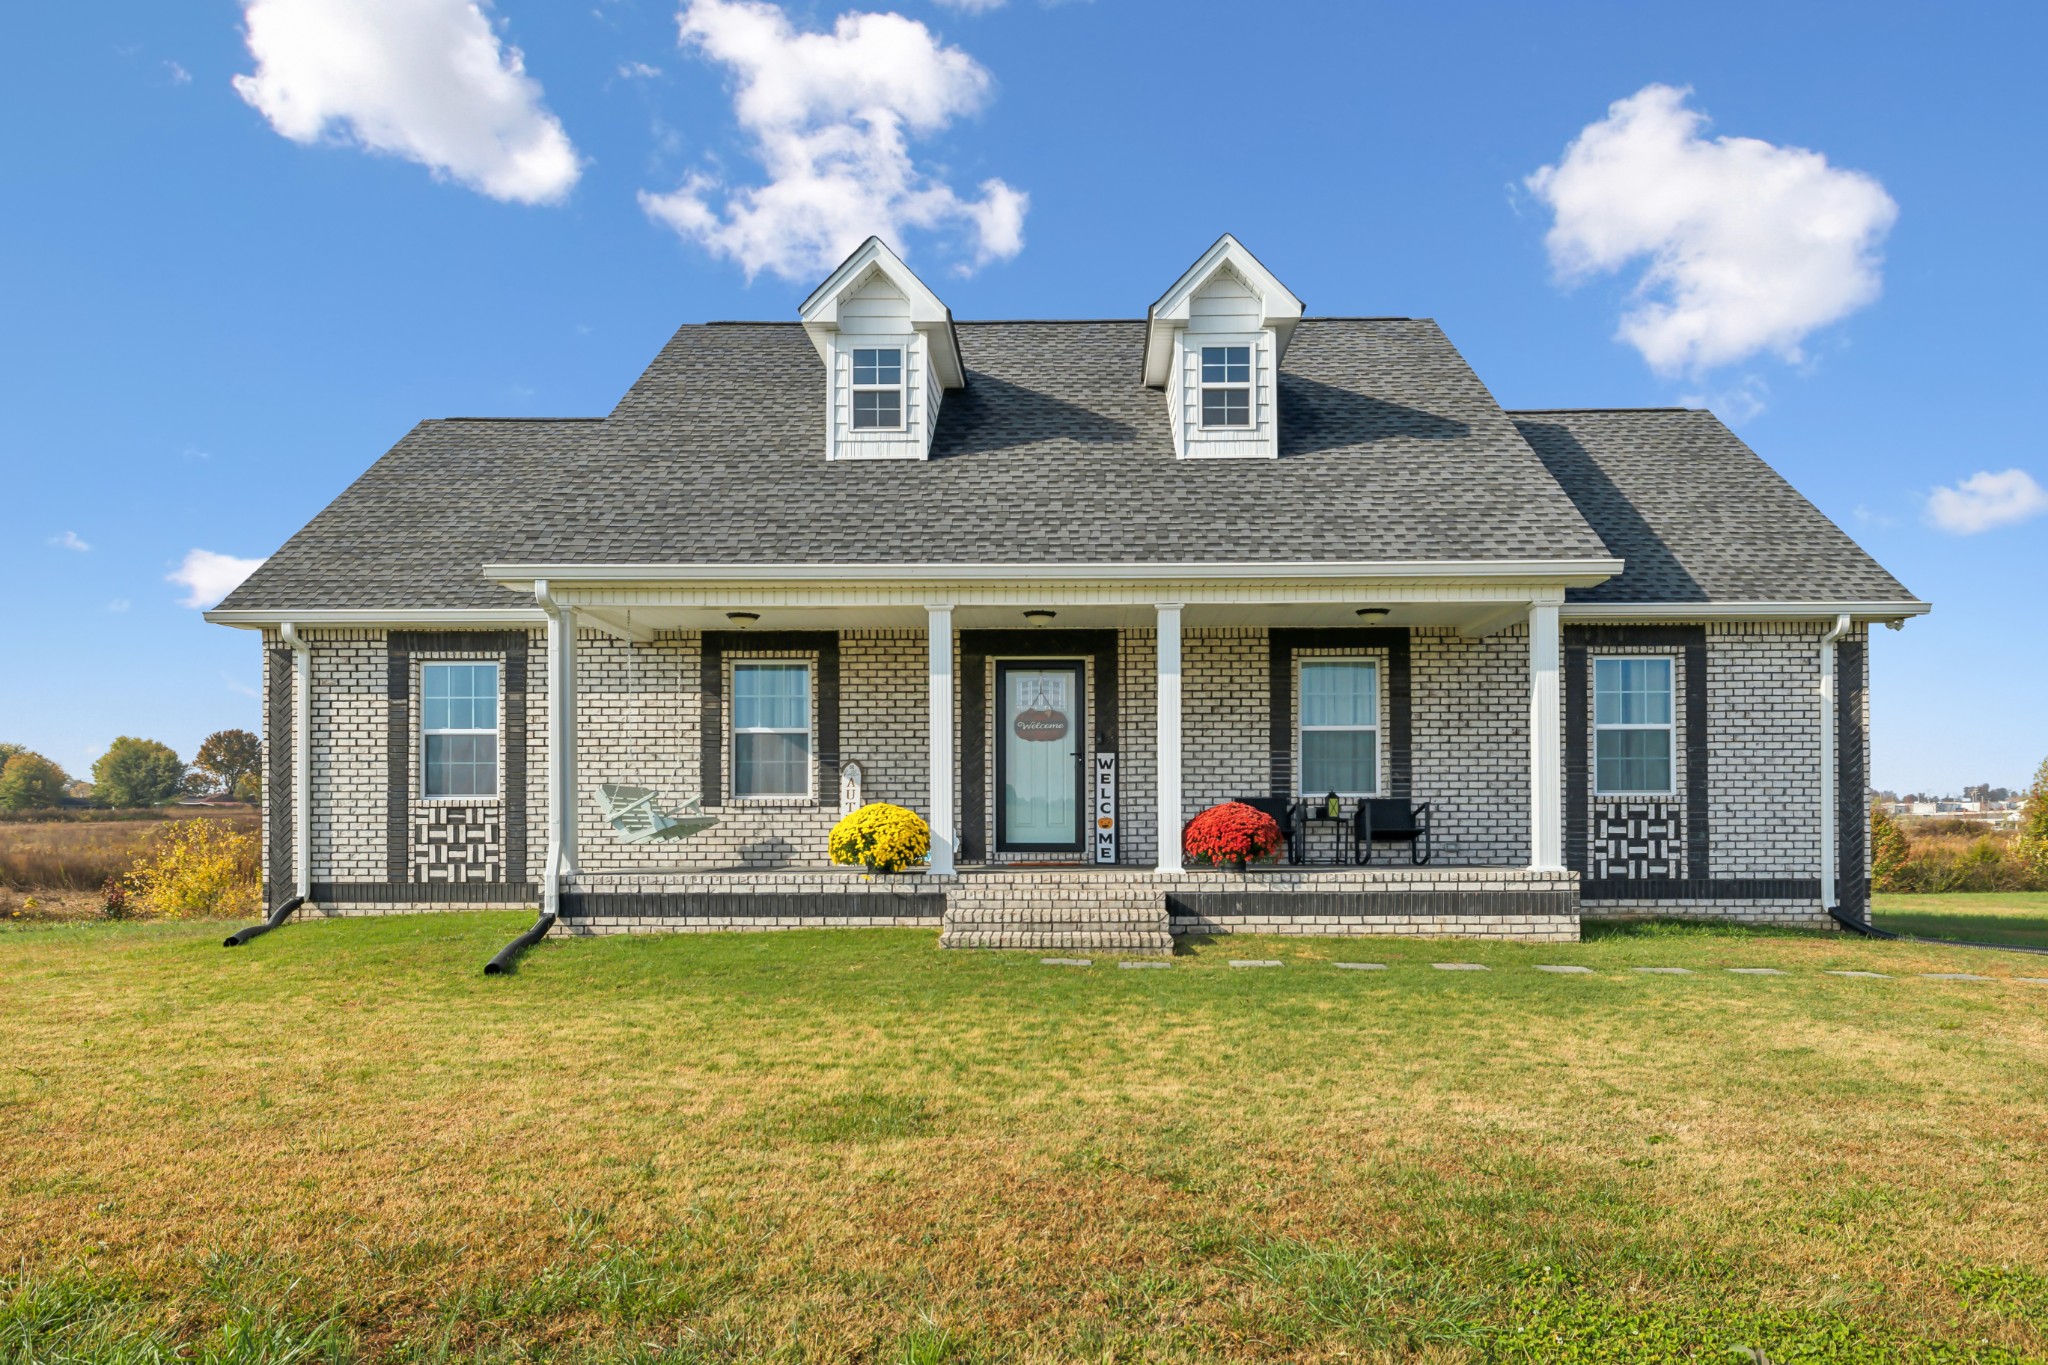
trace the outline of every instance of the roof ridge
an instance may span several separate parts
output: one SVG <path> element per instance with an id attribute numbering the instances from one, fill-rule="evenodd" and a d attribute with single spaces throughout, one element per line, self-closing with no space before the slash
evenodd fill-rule
<path id="1" fill-rule="evenodd" d="M 1103 325 L 1109 324 L 1143 326 L 1146 320 L 1141 317 L 1114 316 L 1063 318 L 1029 317 L 956 319 L 955 326 L 968 327 L 988 325 L 1012 326 Z M 1412 322 L 1433 320 L 1409 315 L 1360 315 L 1344 314 L 1326 315 L 1310 314 L 1303 317 L 1303 322 Z M 726 318 L 679 324 L 683 326 L 732 327 L 742 326 L 799 327 L 803 325 L 799 320 Z"/>
<path id="2" fill-rule="evenodd" d="M 484 416 L 465 415 L 428 419 L 423 420 L 430 422 L 549 423 L 600 423 L 608 419 L 602 415 L 592 416 L 536 417 L 532 416 Z"/>
<path id="3" fill-rule="evenodd" d="M 1702 412 L 1707 412 L 1711 410 L 1683 405 L 1654 406 L 1531 408 L 1503 409 L 1509 415 L 1526 415 L 1590 413 Z"/>

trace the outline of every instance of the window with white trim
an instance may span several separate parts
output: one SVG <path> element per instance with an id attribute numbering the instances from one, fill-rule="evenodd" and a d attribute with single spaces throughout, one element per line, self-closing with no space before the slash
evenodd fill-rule
<path id="1" fill-rule="evenodd" d="M 1674 662 L 1669 657 L 1609 657 L 1594 659 L 1594 741 L 1595 793 L 1601 795 L 1670 795 L 1674 789 Z"/>
<path id="2" fill-rule="evenodd" d="M 420 667 L 422 710 L 421 721 L 422 795 L 428 798 L 496 797 L 498 788 L 498 721 L 499 665 L 487 662 L 423 663 Z"/>
<path id="3" fill-rule="evenodd" d="M 733 666 L 733 797 L 808 797 L 812 793 L 810 664 L 802 662 L 743 662 Z"/>
<path id="4" fill-rule="evenodd" d="M 903 353 L 901 348 L 861 348 L 852 351 L 851 423 L 854 430 L 901 430 L 904 424 Z"/>
<path id="5" fill-rule="evenodd" d="M 1379 788 L 1379 726 L 1378 667 L 1373 661 L 1357 659 L 1323 659 L 1302 661 L 1298 667 L 1300 792 L 1316 797 L 1333 791 L 1342 796 L 1361 797 L 1376 794 Z"/>
<path id="6" fill-rule="evenodd" d="M 1248 427 L 1252 426 L 1251 347 L 1247 345 L 1202 346 L 1200 400 L 1202 427 Z"/>

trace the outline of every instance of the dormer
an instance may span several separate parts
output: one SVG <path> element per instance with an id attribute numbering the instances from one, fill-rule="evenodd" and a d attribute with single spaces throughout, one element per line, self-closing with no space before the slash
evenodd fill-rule
<path id="1" fill-rule="evenodd" d="M 826 458 L 833 460 L 878 459 L 926 459 L 944 392 L 965 387 L 965 377 L 950 311 L 880 238 L 870 237 L 800 306 L 800 321 L 825 364 L 827 379 Z"/>
<path id="2" fill-rule="evenodd" d="M 1303 313 L 1303 303 L 1230 234 L 1223 235 L 1149 309 L 1144 355 L 1144 383 L 1165 390 L 1176 453 L 1179 458 L 1277 458 L 1278 450 L 1277 372 L 1287 345 Z"/>

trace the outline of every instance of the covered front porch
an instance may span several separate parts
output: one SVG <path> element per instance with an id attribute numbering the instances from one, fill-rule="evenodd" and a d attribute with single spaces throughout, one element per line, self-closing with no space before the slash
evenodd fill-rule
<path id="1" fill-rule="evenodd" d="M 493 576 L 531 590 L 547 614 L 547 882 L 567 926 L 586 931 L 824 923 L 941 923 L 948 943 L 1056 947 L 1085 932 L 1100 944 L 1163 947 L 1172 931 L 1463 932 L 1507 930 L 1576 936 L 1577 876 L 1564 870 L 1559 617 L 1566 585 L 1603 574 L 1506 578 L 1497 566 L 1438 566 L 1427 576 L 1296 566 L 1292 573 L 1204 568 L 1169 581 L 1097 568 L 1088 579 L 1028 571 L 905 584 L 901 569 L 765 582 L 761 570 L 496 568 Z M 1326 783 L 1346 812 L 1369 796 L 1430 803 L 1436 844 L 1427 866 L 1384 846 L 1362 867 L 1333 827 L 1311 827 L 1308 853 L 1334 867 L 1256 866 L 1242 874 L 1183 865 L 1180 830 L 1187 819 L 1220 800 L 1326 798 Z M 828 865 L 824 836 L 843 810 L 878 799 L 916 809 L 932 826 L 930 864 L 915 875 L 870 880 Z M 620 842 L 591 795 L 601 782 L 647 782 L 673 805 L 694 797 L 717 824 L 691 839 L 653 846 Z M 800 787 L 762 792 L 764 715 L 781 749 L 802 758 Z M 772 717 L 750 690 L 769 671 L 788 702 Z M 1331 678 L 1356 692 L 1331 704 Z"/>

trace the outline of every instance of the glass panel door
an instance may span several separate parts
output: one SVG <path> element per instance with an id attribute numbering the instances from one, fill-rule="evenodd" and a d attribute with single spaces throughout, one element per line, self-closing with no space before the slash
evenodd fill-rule
<path id="1" fill-rule="evenodd" d="M 1006 851 L 1081 852 L 1081 800 L 1084 665 L 1077 663 L 1032 663 L 998 663 L 997 806 L 998 850 Z"/>

